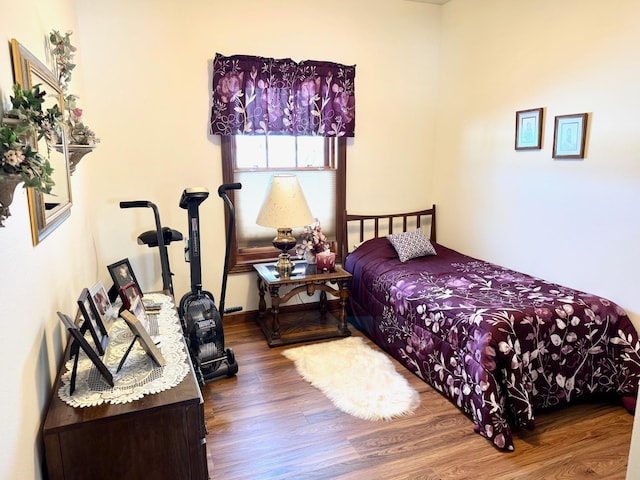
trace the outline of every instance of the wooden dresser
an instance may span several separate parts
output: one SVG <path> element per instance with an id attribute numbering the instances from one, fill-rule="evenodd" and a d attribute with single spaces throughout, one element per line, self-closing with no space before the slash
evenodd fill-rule
<path id="1" fill-rule="evenodd" d="M 74 408 L 61 401 L 58 395 L 62 374 L 65 370 L 64 362 L 55 384 L 43 429 L 43 434 L 47 467 L 50 480 L 98 480 L 102 479 L 135 480 L 145 479 L 164 480 L 205 480 L 209 478 L 207 465 L 206 436 L 202 396 L 192 366 L 189 373 L 177 386 L 159 393 L 147 395 L 136 401 L 119 405 L 105 404 L 94 407 Z"/>

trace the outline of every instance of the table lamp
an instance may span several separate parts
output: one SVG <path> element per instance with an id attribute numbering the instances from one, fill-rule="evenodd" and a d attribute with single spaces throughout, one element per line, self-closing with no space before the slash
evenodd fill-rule
<path id="1" fill-rule="evenodd" d="M 276 268 L 281 278 L 289 278 L 294 267 L 287 252 L 296 246 L 297 240 L 292 234 L 292 228 L 310 224 L 314 220 L 300 185 L 296 176 L 291 174 L 280 174 L 272 177 L 267 194 L 255 222 L 263 227 L 277 228 L 277 236 L 273 239 L 273 244 L 280 252 Z"/>

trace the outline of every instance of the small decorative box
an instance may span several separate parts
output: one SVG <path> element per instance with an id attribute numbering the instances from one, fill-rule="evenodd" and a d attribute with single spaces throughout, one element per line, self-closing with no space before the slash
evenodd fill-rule
<path id="1" fill-rule="evenodd" d="M 329 251 L 324 251 L 326 252 L 321 252 L 316 255 L 316 266 L 318 271 L 322 271 L 325 270 L 330 271 L 334 271 L 335 269 L 336 254 Z"/>

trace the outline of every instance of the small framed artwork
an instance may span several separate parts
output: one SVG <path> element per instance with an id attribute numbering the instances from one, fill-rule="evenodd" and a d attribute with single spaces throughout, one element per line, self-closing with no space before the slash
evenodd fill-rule
<path id="1" fill-rule="evenodd" d="M 133 282 L 142 297 L 143 293 L 131 267 L 129 260 L 125 258 L 117 262 L 111 264 L 107 266 L 110 275 L 114 282 L 117 291 Z"/>
<path id="2" fill-rule="evenodd" d="M 139 321 L 145 325 L 148 325 L 149 320 L 147 314 L 146 309 L 143 303 L 140 298 L 136 298 L 129 309 L 136 317 Z"/>
<path id="3" fill-rule="evenodd" d="M 81 334 L 89 330 L 99 355 L 104 355 L 108 341 L 107 331 L 101 320 L 99 314 L 88 289 L 84 287 L 77 301 L 83 320 L 80 327 Z"/>
<path id="4" fill-rule="evenodd" d="M 136 316 L 130 310 L 124 310 L 121 314 L 121 316 L 125 321 L 134 335 L 134 342 L 137 339 L 141 346 L 157 365 L 161 367 L 165 365 L 165 359 L 145 328 Z M 131 347 L 131 346 L 121 361 L 118 370 L 122 366 Z"/>
<path id="5" fill-rule="evenodd" d="M 132 302 L 131 306 L 127 310 L 134 314 L 140 323 L 147 331 L 151 336 L 151 329 L 150 320 L 143 303 L 139 297 L 136 297 Z"/>
<path id="6" fill-rule="evenodd" d="M 60 312 L 56 313 L 65 326 L 73 338 L 73 343 L 70 350 L 75 356 L 71 377 L 70 390 L 71 395 L 75 389 L 75 382 L 77 371 L 79 353 L 80 349 L 89 357 L 93 364 L 97 369 L 108 384 L 112 387 L 114 386 L 113 375 L 102 361 L 96 352 L 87 341 L 77 325 L 75 325 L 69 316 Z"/>
<path id="7" fill-rule="evenodd" d="M 516 112 L 516 125 L 515 150 L 541 149 L 542 143 L 543 107 L 534 109 L 526 110 Z"/>
<path id="8" fill-rule="evenodd" d="M 123 304 L 124 309 L 130 310 L 136 299 L 141 300 L 141 295 L 139 290 L 135 282 L 130 282 L 130 283 L 120 288 L 119 294 Z"/>
<path id="9" fill-rule="evenodd" d="M 113 306 L 109 300 L 108 292 L 101 281 L 99 281 L 89 290 L 91 298 L 92 298 L 102 322 L 108 332 L 113 322 L 117 317 Z"/>
<path id="10" fill-rule="evenodd" d="M 584 158 L 586 138 L 588 113 L 582 113 L 580 114 L 564 115 L 555 117 L 554 139 L 553 152 L 553 158 L 562 159 L 580 159 Z"/>

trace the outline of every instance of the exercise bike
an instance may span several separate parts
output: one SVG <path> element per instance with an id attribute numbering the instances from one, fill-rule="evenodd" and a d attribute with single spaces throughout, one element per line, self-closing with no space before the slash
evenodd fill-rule
<path id="1" fill-rule="evenodd" d="M 173 274 L 170 270 L 167 247 L 171 242 L 183 240 L 183 237 L 181 233 L 168 227 L 162 227 L 159 212 L 157 206 L 153 203 L 149 201 L 124 201 L 119 204 L 120 208 L 152 208 L 154 215 L 156 229 L 144 232 L 137 237 L 138 244 L 144 244 L 151 248 L 158 247 L 159 251 L 162 277 L 163 281 L 163 291 L 171 293 L 172 298 L 174 294 L 172 278 Z"/>
<path id="2" fill-rule="evenodd" d="M 231 348 L 225 348 L 223 326 L 223 318 L 225 313 L 240 311 L 242 307 L 224 308 L 231 238 L 235 216 L 234 208 L 226 191 L 242 188 L 240 183 L 222 184 L 218 189 L 218 194 L 223 200 L 227 209 L 229 219 L 226 240 L 226 246 L 219 307 L 217 309 L 213 293 L 202 289 L 199 205 L 209 197 L 209 191 L 203 187 L 192 187 L 184 190 L 178 206 L 188 211 L 189 236 L 185 250 L 185 260 L 190 263 L 191 290 L 181 298 L 179 306 L 179 316 L 199 383 L 204 384 L 225 377 L 233 377 L 238 371 L 238 364 Z"/>

